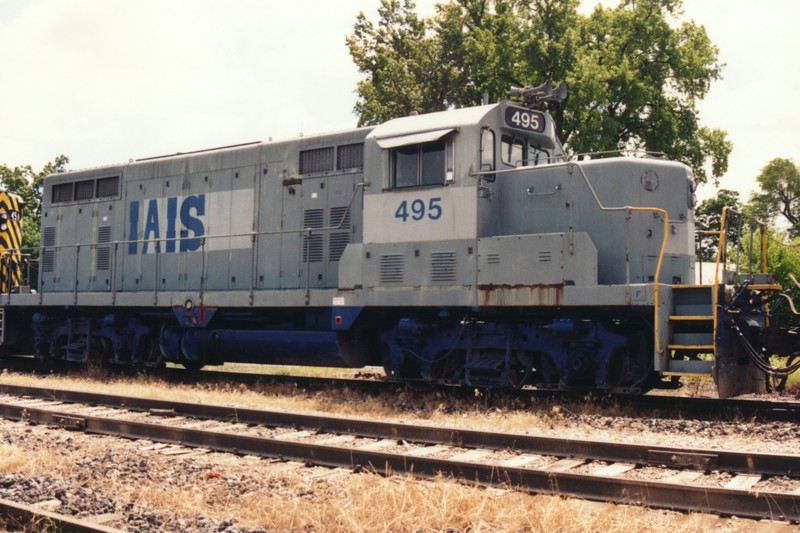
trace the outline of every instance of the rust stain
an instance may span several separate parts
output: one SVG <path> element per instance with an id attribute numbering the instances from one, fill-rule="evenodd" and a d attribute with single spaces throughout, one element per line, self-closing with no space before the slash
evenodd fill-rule
<path id="1" fill-rule="evenodd" d="M 510 305 L 543 306 L 558 306 L 562 305 L 564 284 L 536 285 L 504 285 L 486 284 L 478 286 L 478 298 L 480 306 L 506 306 Z"/>

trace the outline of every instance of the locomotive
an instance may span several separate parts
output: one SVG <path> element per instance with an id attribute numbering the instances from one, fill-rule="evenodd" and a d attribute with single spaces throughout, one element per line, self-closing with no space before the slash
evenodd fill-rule
<path id="1" fill-rule="evenodd" d="M 524 90 L 528 105 L 508 101 L 394 119 L 377 126 L 274 142 L 259 142 L 137 160 L 126 163 L 51 175 L 44 180 L 38 262 L 20 250 L 20 199 L 5 191 L 0 197 L 0 289 L 0 355 L 36 354 L 41 359 L 156 367 L 170 361 L 192 369 L 231 362 L 349 367 L 381 365 L 390 379 L 455 383 L 477 388 L 535 386 L 639 393 L 684 375 L 713 375 L 721 397 L 765 390 L 770 354 L 790 355 L 786 332 L 769 327 L 767 301 L 781 290 L 768 273 L 741 274 L 718 261 L 714 283 L 696 282 L 693 175 L 686 165 L 656 157 L 575 158 L 567 155 L 556 135 L 552 117 L 535 104 L 558 95 L 550 86 Z"/>

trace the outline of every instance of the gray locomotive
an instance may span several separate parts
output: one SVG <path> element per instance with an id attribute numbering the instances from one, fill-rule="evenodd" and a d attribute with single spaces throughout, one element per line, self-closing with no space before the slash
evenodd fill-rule
<path id="1" fill-rule="evenodd" d="M 34 353 L 45 359 L 147 366 L 173 362 L 192 368 L 232 362 L 356 367 L 381 364 L 390 378 L 457 383 L 475 387 L 513 387 L 531 384 L 539 387 L 644 391 L 670 376 L 714 374 L 721 397 L 764 389 L 766 373 L 753 359 L 765 359 L 764 295 L 778 290 L 768 275 L 733 276 L 721 266 L 715 283 L 696 284 L 694 244 L 694 181 L 688 166 L 658 158 L 624 157 L 579 160 L 565 155 L 549 115 L 533 107 L 505 102 L 396 119 L 378 126 L 278 142 L 257 143 L 137 160 L 130 163 L 52 175 L 45 179 L 38 280 L 33 290 L 19 282 L 26 257 L 11 247 L 3 255 L 2 348 L 4 354 Z"/>

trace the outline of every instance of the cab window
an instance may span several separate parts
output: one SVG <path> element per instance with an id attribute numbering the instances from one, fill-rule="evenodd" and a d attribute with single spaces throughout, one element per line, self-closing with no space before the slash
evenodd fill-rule
<path id="1" fill-rule="evenodd" d="M 501 155 L 503 163 L 506 165 L 515 167 L 520 166 L 525 166 L 527 163 L 527 153 L 525 149 L 525 144 L 523 140 L 507 135 L 502 135 L 501 140 Z"/>
<path id="2" fill-rule="evenodd" d="M 528 151 L 528 164 L 533 165 L 546 164 L 550 162 L 550 154 L 548 151 L 541 148 L 537 146 L 529 146 Z"/>
<path id="3" fill-rule="evenodd" d="M 443 185 L 452 175 L 453 171 L 452 142 L 447 139 L 438 141 L 399 147 L 393 151 L 393 188 L 399 188 L 420 186 Z"/>
<path id="4" fill-rule="evenodd" d="M 490 128 L 484 128 L 481 133 L 481 171 L 495 170 L 495 134 Z"/>

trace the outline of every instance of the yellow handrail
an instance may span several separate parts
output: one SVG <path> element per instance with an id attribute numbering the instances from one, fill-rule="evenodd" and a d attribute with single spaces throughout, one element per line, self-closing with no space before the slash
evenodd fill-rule
<path id="1" fill-rule="evenodd" d="M 719 291 L 718 287 L 720 282 L 719 277 L 719 268 L 721 263 L 725 269 L 727 262 L 726 250 L 727 244 L 726 240 L 727 236 L 728 213 L 742 214 L 727 206 L 723 208 L 720 222 L 719 239 L 719 243 L 715 265 L 715 271 L 713 293 L 713 315 L 714 353 L 716 356 L 716 343 L 718 324 L 718 309 Z M 767 273 L 767 238 L 766 225 L 760 223 L 761 233 L 761 250 L 762 256 L 761 261 L 762 273 Z"/>
<path id="2" fill-rule="evenodd" d="M 712 340 L 714 357 L 717 352 L 717 345 L 716 341 L 717 337 L 718 319 L 719 279 L 719 269 L 720 263 L 725 255 L 726 243 L 726 237 L 727 233 L 726 228 L 728 212 L 731 210 L 727 205 L 723 209 L 720 221 L 719 241 L 715 265 L 714 284 L 712 288 L 713 297 L 712 302 L 713 328 L 713 336 Z"/>

